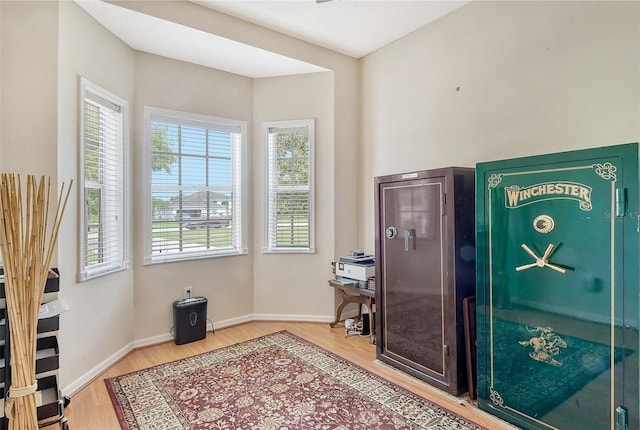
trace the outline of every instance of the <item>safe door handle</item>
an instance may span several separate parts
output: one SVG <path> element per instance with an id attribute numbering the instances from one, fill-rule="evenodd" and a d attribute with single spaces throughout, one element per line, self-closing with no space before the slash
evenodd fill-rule
<path id="1" fill-rule="evenodd" d="M 404 240 L 405 252 L 409 252 L 409 242 L 410 238 L 415 238 L 415 229 L 405 229 L 404 232 Z M 413 249 L 415 249 L 415 241 L 413 241 Z"/>
<path id="2" fill-rule="evenodd" d="M 553 264 L 548 263 L 548 259 L 551 255 L 554 248 L 554 244 L 549 244 L 543 256 L 539 258 L 536 253 L 523 243 L 521 246 L 521 248 L 536 260 L 535 262 L 516 267 L 516 271 L 520 272 L 526 270 L 536 267 L 542 268 L 544 267 L 548 267 L 551 269 L 561 273 L 566 273 L 566 269 L 560 267 Z"/>

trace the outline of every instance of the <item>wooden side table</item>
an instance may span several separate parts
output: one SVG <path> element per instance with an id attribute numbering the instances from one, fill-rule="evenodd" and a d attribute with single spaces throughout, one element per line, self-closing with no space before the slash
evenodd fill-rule
<path id="1" fill-rule="evenodd" d="M 336 311 L 336 318 L 330 325 L 333 329 L 341 320 L 341 315 L 344 308 L 347 304 L 352 303 L 358 304 L 358 322 L 362 317 L 362 310 L 361 306 L 364 304 L 367 308 L 369 315 L 370 336 L 369 343 L 376 344 L 375 325 L 373 318 L 373 305 L 375 302 L 375 291 L 356 287 L 354 284 L 343 284 L 334 280 L 329 280 L 329 285 L 337 290 L 341 297 L 341 302 Z"/>

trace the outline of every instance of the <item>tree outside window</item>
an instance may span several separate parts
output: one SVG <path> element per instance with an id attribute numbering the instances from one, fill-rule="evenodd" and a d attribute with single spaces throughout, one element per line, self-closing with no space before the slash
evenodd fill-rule
<path id="1" fill-rule="evenodd" d="M 308 120 L 273 122 L 267 124 L 268 166 L 268 208 L 267 251 L 280 252 L 308 252 L 313 251 L 313 120 Z"/>
<path id="2" fill-rule="evenodd" d="M 159 262 L 243 253 L 242 243 L 241 196 L 241 152 L 244 124 L 233 120 L 228 120 L 148 107 L 148 124 L 150 167 L 150 233 L 148 243 L 147 262 Z"/>

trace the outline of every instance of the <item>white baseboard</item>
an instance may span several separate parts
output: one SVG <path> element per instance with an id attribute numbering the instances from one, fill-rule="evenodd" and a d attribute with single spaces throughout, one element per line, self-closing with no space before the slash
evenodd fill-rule
<path id="1" fill-rule="evenodd" d="M 161 343 L 174 340 L 174 336 L 170 333 L 163 334 L 133 341 L 109 357 L 85 374 L 62 389 L 64 396 L 71 396 L 77 392 L 100 375 L 117 362 L 131 352 L 136 349 Z M 214 323 L 208 320 L 207 325 L 207 331 L 211 331 L 215 328 L 216 330 L 252 321 L 288 321 L 311 322 L 333 322 L 335 317 L 331 316 L 286 315 L 278 314 L 252 314 L 220 321 Z M 346 312 L 343 314 L 349 314 L 352 312 Z"/>
<path id="2" fill-rule="evenodd" d="M 280 321 L 303 322 L 316 322 L 329 323 L 334 321 L 335 317 L 333 316 L 306 315 L 290 314 L 285 315 L 281 314 L 254 314 L 253 319 L 255 321 Z"/>
<path id="3" fill-rule="evenodd" d="M 140 348 L 157 344 L 173 340 L 174 336 L 170 333 L 166 333 L 164 334 L 134 341 L 133 342 L 134 349 L 138 349 Z"/>
<path id="4" fill-rule="evenodd" d="M 208 330 L 213 329 L 220 329 L 252 321 L 256 320 L 255 319 L 254 315 L 250 314 L 252 315 L 247 315 L 230 319 L 219 321 L 212 325 L 209 321 L 208 325 Z"/>
<path id="5" fill-rule="evenodd" d="M 117 362 L 135 349 L 133 341 L 116 352 L 81 377 L 62 389 L 63 395 L 67 396 L 71 396 L 100 375 Z"/>

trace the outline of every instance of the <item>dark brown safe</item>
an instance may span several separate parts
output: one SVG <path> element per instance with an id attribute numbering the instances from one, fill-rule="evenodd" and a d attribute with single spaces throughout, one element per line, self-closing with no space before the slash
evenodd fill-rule
<path id="1" fill-rule="evenodd" d="M 376 320 L 377 357 L 382 361 L 455 395 L 459 395 L 467 390 L 467 380 L 463 317 L 463 298 L 475 295 L 475 169 L 450 167 L 439 169 L 375 177 L 376 224 L 376 311 L 379 316 Z"/>

